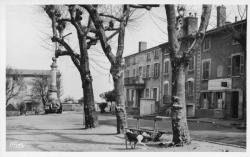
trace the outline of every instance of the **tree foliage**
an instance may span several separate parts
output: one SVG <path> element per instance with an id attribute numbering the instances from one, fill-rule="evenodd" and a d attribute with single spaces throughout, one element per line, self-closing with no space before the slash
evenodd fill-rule
<path id="1" fill-rule="evenodd" d="M 115 90 L 110 90 L 112 91 L 105 92 L 101 94 L 100 93 L 100 97 L 106 100 L 106 102 L 114 102 L 116 99 L 116 95 Z"/>

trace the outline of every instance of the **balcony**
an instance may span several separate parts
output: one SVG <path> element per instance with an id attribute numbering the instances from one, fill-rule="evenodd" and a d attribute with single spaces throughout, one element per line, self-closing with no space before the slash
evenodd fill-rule
<path id="1" fill-rule="evenodd" d="M 124 78 L 124 85 L 127 86 L 132 86 L 138 89 L 142 89 L 146 86 L 145 85 L 144 81 L 141 76 L 135 76 L 137 77 L 132 77 Z"/>

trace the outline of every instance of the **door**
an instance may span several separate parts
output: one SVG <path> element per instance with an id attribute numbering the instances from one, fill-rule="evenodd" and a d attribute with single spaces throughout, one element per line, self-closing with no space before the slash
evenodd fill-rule
<path id="1" fill-rule="evenodd" d="M 239 92 L 238 91 L 234 91 L 233 93 L 232 91 L 231 104 L 231 114 L 232 118 L 238 118 L 238 112 L 239 98 Z"/>

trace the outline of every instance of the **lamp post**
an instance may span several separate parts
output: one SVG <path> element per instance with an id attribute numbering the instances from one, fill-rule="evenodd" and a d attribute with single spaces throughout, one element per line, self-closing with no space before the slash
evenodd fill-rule
<path id="1" fill-rule="evenodd" d="M 53 61 L 51 65 L 50 78 L 49 92 L 48 103 L 46 104 L 45 111 L 47 113 L 52 112 L 61 113 L 62 111 L 62 107 L 58 98 L 57 93 L 57 69 L 56 58 L 54 57 L 53 56 L 52 61 Z"/>

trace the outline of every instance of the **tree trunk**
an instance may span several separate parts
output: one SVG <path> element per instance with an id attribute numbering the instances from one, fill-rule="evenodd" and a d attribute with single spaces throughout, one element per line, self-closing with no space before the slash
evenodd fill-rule
<path id="1" fill-rule="evenodd" d="M 124 133 L 125 130 L 124 130 L 127 126 L 127 117 L 125 105 L 124 101 L 123 86 L 123 78 L 121 70 L 122 70 L 121 67 L 122 66 L 117 66 L 118 69 L 121 69 L 119 70 L 113 70 L 117 72 L 115 74 L 112 70 L 114 68 L 111 68 L 111 75 L 112 73 L 114 84 L 114 88 L 116 96 L 115 98 L 116 100 L 116 107 L 115 107 L 117 122 L 117 134 Z"/>
<path id="2" fill-rule="evenodd" d="M 94 97 L 93 94 L 92 81 L 90 81 L 85 77 L 86 78 L 82 78 L 82 84 L 84 100 L 84 106 L 83 104 L 84 110 L 85 126 L 86 130 L 88 128 L 94 128 L 98 125 L 98 121 L 95 109 Z"/>
<path id="3" fill-rule="evenodd" d="M 172 73 L 172 101 L 173 105 L 172 110 L 172 123 L 173 137 L 172 142 L 176 145 L 190 144 L 191 141 L 188 127 L 187 122 L 186 113 L 186 109 L 185 90 L 185 75 L 186 67 L 183 65 L 185 64 L 182 64 L 178 66 L 173 68 Z"/>
<path id="4" fill-rule="evenodd" d="M 93 128 L 97 126 L 98 125 L 98 121 L 95 109 L 94 95 L 93 93 L 92 78 L 89 67 L 89 58 L 87 48 L 86 36 L 82 36 L 78 33 L 79 44 L 81 56 L 80 64 L 81 66 L 81 75 L 83 92 L 84 106 L 85 128 Z"/>

